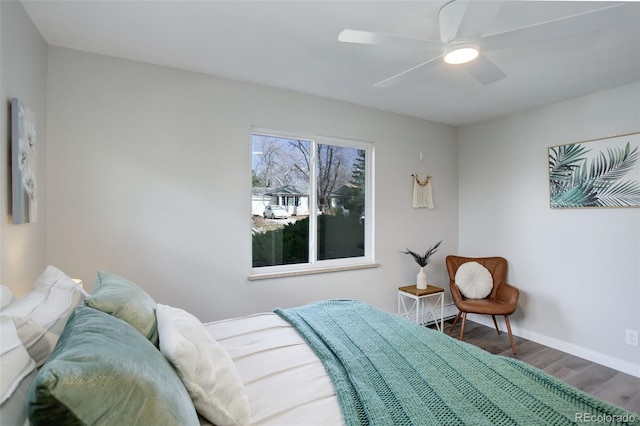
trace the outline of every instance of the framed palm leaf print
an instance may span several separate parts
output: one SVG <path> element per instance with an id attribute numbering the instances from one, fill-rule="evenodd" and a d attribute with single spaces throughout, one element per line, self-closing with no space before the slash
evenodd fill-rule
<path id="1" fill-rule="evenodd" d="M 587 208 L 610 207 L 640 207 L 640 133 L 629 134 L 582 142 L 556 146 L 548 148 L 550 199 L 550 208 Z"/>

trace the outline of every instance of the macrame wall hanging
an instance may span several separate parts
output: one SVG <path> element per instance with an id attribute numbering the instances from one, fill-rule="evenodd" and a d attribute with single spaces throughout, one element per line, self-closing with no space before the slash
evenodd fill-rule
<path id="1" fill-rule="evenodd" d="M 431 181 L 431 176 L 426 175 L 412 174 L 413 180 L 413 208 L 423 208 L 434 209 L 435 207 L 433 201 Z"/>

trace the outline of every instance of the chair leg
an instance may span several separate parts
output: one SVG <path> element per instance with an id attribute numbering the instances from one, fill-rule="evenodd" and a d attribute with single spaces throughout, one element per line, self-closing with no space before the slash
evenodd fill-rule
<path id="1" fill-rule="evenodd" d="M 463 338 L 465 327 L 467 313 L 466 312 L 462 314 L 462 320 L 461 329 L 459 337 L 459 340 L 463 341 Z"/>
<path id="2" fill-rule="evenodd" d="M 459 311 L 450 329 L 450 332 L 452 332 L 457 324 L 458 320 L 459 320 L 462 313 L 463 312 Z"/>
<path id="3" fill-rule="evenodd" d="M 505 315 L 505 320 L 507 327 L 508 332 L 513 353 L 515 354 L 513 355 L 517 354 L 516 348 L 511 330 L 509 319 L 507 315 Z"/>
<path id="4" fill-rule="evenodd" d="M 495 316 L 496 315 L 492 315 L 493 322 L 496 330 L 498 334 L 499 336 L 500 334 L 500 330 L 499 330 Z"/>

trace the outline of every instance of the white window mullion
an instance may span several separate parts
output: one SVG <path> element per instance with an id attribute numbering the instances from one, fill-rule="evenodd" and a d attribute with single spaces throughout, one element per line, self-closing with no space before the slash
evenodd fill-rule
<path id="1" fill-rule="evenodd" d="M 309 263 L 313 264 L 317 262 L 317 228 L 318 214 L 317 191 L 317 143 L 315 139 L 311 141 L 310 158 L 309 183 Z"/>
<path id="2" fill-rule="evenodd" d="M 365 165 L 366 169 L 365 188 L 365 241 L 365 256 L 373 261 L 373 256 L 375 252 L 375 236 L 373 230 L 373 225 L 375 222 L 375 212 L 373 207 L 375 204 L 375 192 L 373 175 L 375 176 L 374 172 L 375 162 L 374 155 L 375 155 L 373 147 L 369 147 L 366 151 L 366 161 Z"/>

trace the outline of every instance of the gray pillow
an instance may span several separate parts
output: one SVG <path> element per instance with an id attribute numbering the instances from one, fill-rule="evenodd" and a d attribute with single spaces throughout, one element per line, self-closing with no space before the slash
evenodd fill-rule
<path id="1" fill-rule="evenodd" d="M 123 320 L 128 323 L 141 333 L 158 348 L 158 340 L 157 323 L 155 313 L 156 302 L 139 286 L 117 275 L 99 270 L 94 286 L 93 294 L 84 300 L 86 305 L 114 316 Z"/>
<path id="2" fill-rule="evenodd" d="M 186 390 L 177 374 L 161 353 L 146 339 L 126 322 L 102 312 L 82 306 L 74 310 L 50 358 L 39 371 L 27 394 L 27 414 L 32 425 L 54 424 L 75 425 L 99 424 L 106 425 L 140 424 L 159 425 L 198 425 L 196 411 Z"/>

